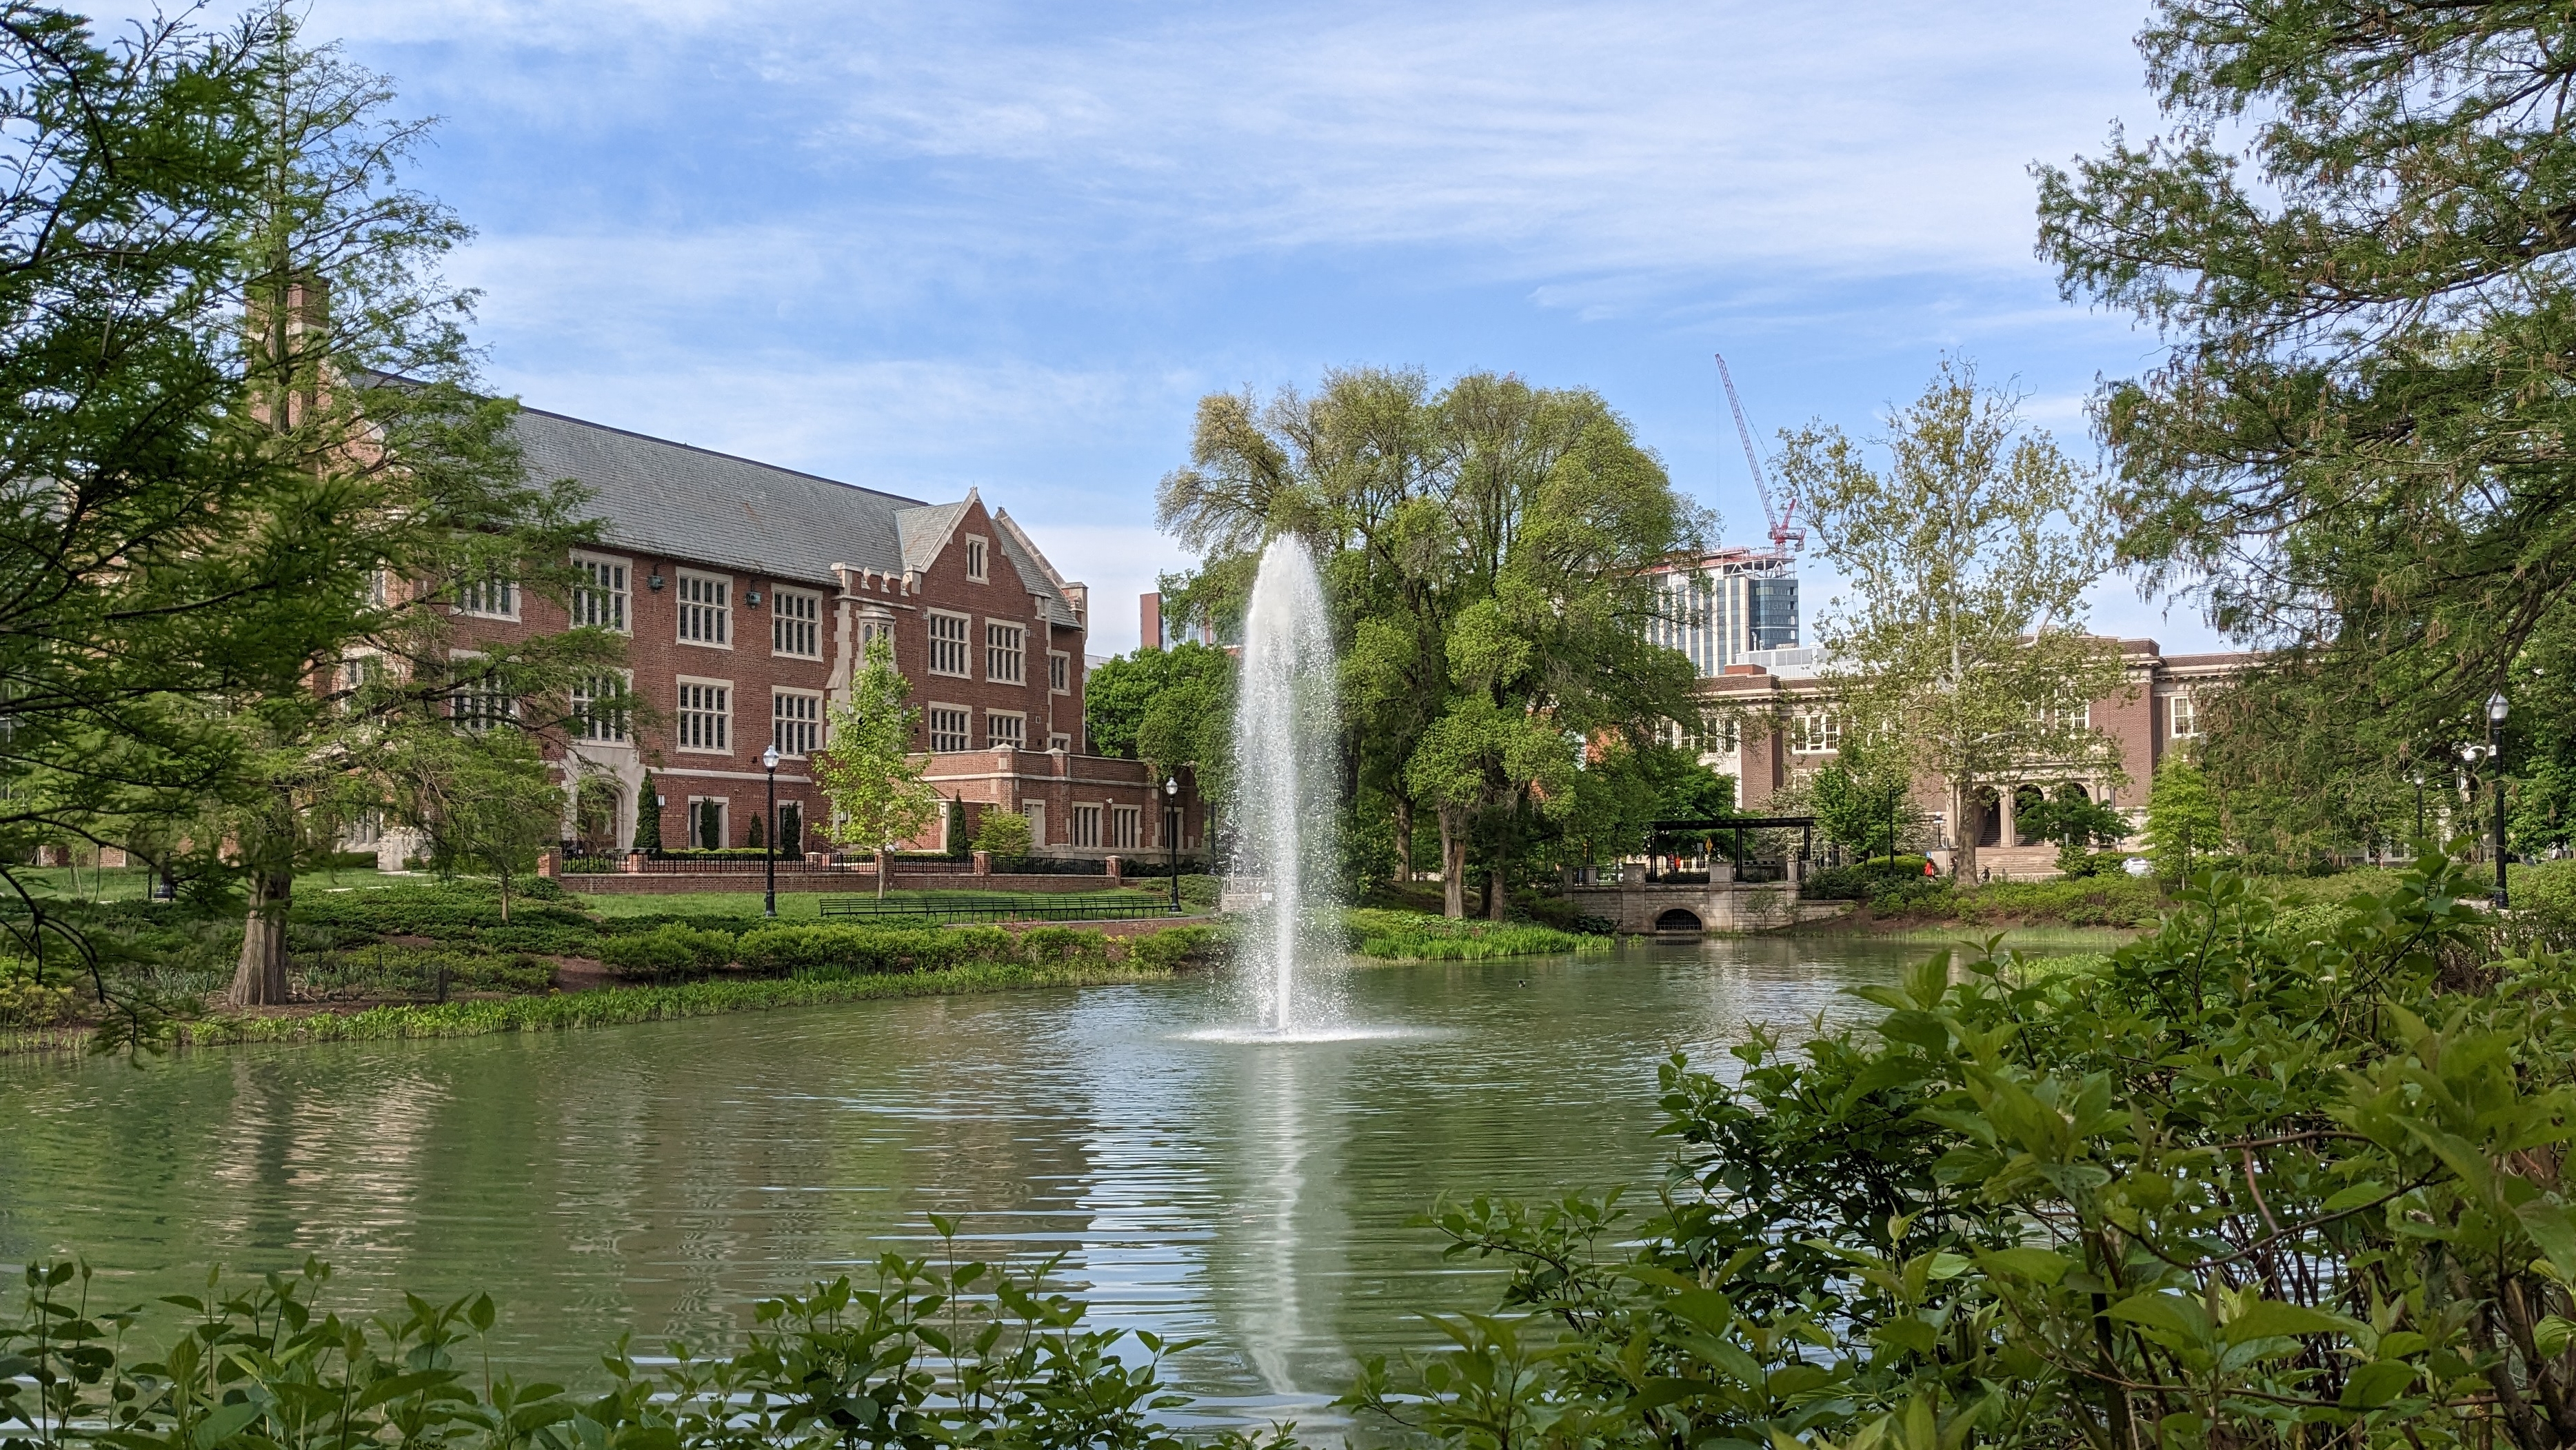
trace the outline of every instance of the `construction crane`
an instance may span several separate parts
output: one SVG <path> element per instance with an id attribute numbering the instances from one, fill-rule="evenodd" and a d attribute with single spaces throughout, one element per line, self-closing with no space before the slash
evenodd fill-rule
<path id="1" fill-rule="evenodd" d="M 1773 557 L 1791 559 L 1804 542 L 1805 530 L 1794 523 L 1799 501 L 1795 494 L 1784 487 L 1775 505 L 1774 495 L 1761 466 L 1746 415 L 1722 354 L 1714 354 L 1721 381 L 1766 518 Z"/>

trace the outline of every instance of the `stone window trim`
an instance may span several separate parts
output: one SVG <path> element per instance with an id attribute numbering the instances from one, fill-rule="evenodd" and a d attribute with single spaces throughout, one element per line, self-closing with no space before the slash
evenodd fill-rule
<path id="1" fill-rule="evenodd" d="M 814 660 L 822 658 L 822 595 L 818 592 L 774 584 L 771 590 L 772 630 L 772 654 L 781 657 Z"/>
<path id="2" fill-rule="evenodd" d="M 823 691 L 781 686 L 772 689 L 772 741 L 786 759 L 806 759 L 821 748 L 824 717 Z"/>
<path id="3" fill-rule="evenodd" d="M 515 622 L 521 621 L 520 592 L 515 581 L 495 572 L 481 577 L 459 582 L 457 612 L 470 617 Z"/>
<path id="4" fill-rule="evenodd" d="M 1071 657 L 1066 651 L 1050 650 L 1048 656 L 1050 693 L 1066 695 L 1071 694 Z"/>
<path id="5" fill-rule="evenodd" d="M 972 678 L 973 621 L 970 615 L 943 610 L 929 609 L 924 611 L 929 644 L 925 667 L 928 674 L 964 679 Z"/>
<path id="6" fill-rule="evenodd" d="M 1143 808 L 1139 806 L 1112 804 L 1109 810 L 1107 845 L 1114 850 L 1141 850 L 1146 843 L 1143 825 Z"/>
<path id="7" fill-rule="evenodd" d="M 728 756 L 734 754 L 732 720 L 734 712 L 733 681 L 683 675 L 676 677 L 673 748 L 680 753 Z"/>
<path id="8" fill-rule="evenodd" d="M 923 718 L 929 749 L 934 754 L 961 753 L 969 749 L 972 712 L 967 706 L 946 702 L 932 701 L 925 705 Z"/>
<path id="9" fill-rule="evenodd" d="M 704 846 L 700 830 L 702 810 L 711 807 L 717 823 L 716 837 L 719 850 L 731 843 L 730 796 L 689 796 L 684 813 L 685 849 L 698 849 Z"/>
<path id="10" fill-rule="evenodd" d="M 1016 749 L 1025 749 L 1027 738 L 1027 716 L 1025 711 L 988 710 L 984 712 L 984 732 L 986 748 L 999 748 L 1006 745 Z"/>
<path id="11" fill-rule="evenodd" d="M 1071 802 L 1068 814 L 1066 844 L 1076 848 L 1099 849 L 1104 839 L 1104 825 L 1106 811 L 1104 803 L 1092 801 Z"/>
<path id="12" fill-rule="evenodd" d="M 986 617 L 983 621 L 984 678 L 990 683 L 1020 685 L 1026 684 L 1025 664 L 1028 647 L 1028 627 L 1020 621 Z"/>
<path id="13" fill-rule="evenodd" d="M 570 622 L 574 627 L 593 626 L 628 635 L 633 635 L 633 588 L 635 576 L 633 558 L 586 550 L 573 550 L 570 557 L 578 579 L 570 598 Z"/>
<path id="14" fill-rule="evenodd" d="M 980 535 L 964 535 L 963 539 L 966 574 L 969 580 L 980 583 L 989 582 L 990 576 L 989 562 L 991 554 L 989 539 Z"/>
<path id="15" fill-rule="evenodd" d="M 625 710 L 593 711 L 600 696 L 594 686 L 599 683 L 613 680 L 628 697 L 633 695 L 633 673 L 632 669 L 612 668 L 585 678 L 570 689 L 568 696 L 568 734 L 572 740 L 586 746 L 601 745 L 631 747 L 634 743 L 631 718 Z"/>
<path id="16" fill-rule="evenodd" d="M 674 590 L 677 620 L 677 641 L 683 644 L 729 651 L 733 648 L 731 620 L 734 581 L 730 575 L 684 568 L 675 570 Z"/>
<path id="17" fill-rule="evenodd" d="M 2200 732 L 2196 702 L 2189 690 L 2177 690 L 2167 697 L 2168 738 L 2179 739 L 2197 738 Z"/>

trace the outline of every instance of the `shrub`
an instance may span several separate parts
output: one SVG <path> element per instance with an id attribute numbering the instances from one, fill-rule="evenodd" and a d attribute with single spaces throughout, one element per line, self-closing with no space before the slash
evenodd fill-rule
<path id="1" fill-rule="evenodd" d="M 695 975 L 717 970 L 735 959 L 736 938 L 726 932 L 701 930 L 683 925 L 667 925 L 648 932 L 607 938 L 600 943 L 599 960 L 621 977 L 660 980 L 679 975 Z"/>
<path id="2" fill-rule="evenodd" d="M 915 971 L 924 957 L 939 958 L 938 929 L 822 924 L 766 926 L 744 934 L 739 943 L 739 959 L 747 969 L 764 974 L 784 976 L 883 974 Z"/>
<path id="3" fill-rule="evenodd" d="M 1033 966 L 1104 966 L 1110 961 L 1109 940 L 1103 932 L 1062 926 L 1041 926 L 1021 934 L 1018 945 L 1022 960 Z"/>
<path id="4" fill-rule="evenodd" d="M 1869 900 L 1890 887 L 1924 879 L 1925 858 L 1918 856 L 1898 856 L 1892 863 L 1885 857 L 1812 872 L 1802 886 L 1801 895 L 1809 899 L 1826 900 Z"/>
<path id="5" fill-rule="evenodd" d="M 1032 831 L 1028 818 L 1015 812 L 997 808 L 988 808 L 981 813 L 974 835 L 974 849 L 991 853 L 996 858 L 1027 857 L 1032 844 Z"/>
<path id="6" fill-rule="evenodd" d="M 52 974 L 57 980 L 38 984 L 34 963 L 25 960 L 0 958 L 0 1028 L 34 1028 L 52 1025 L 70 1016 L 74 992 L 59 970 Z"/>
<path id="7" fill-rule="evenodd" d="M 1226 928 L 1202 925 L 1169 927 L 1127 939 L 1127 951 L 1130 964 L 1157 971 L 1175 971 L 1187 963 L 1212 960 L 1223 954 L 1231 944 L 1231 935 Z"/>

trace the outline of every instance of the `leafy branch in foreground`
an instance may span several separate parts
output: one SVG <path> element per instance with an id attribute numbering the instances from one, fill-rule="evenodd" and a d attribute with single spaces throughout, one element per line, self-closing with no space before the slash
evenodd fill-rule
<path id="1" fill-rule="evenodd" d="M 2455 864 L 2428 850 L 2422 869 L 2382 896 L 2357 895 L 2322 929 L 2316 912 L 2282 914 L 2238 879 L 2201 872 L 2163 928 L 2091 968 L 2049 971 L 2016 955 L 1935 956 L 1896 985 L 1861 991 L 1883 1014 L 1868 1029 L 1825 1032 L 1792 1053 L 1759 1032 L 1739 1049 L 1734 1082 L 1671 1061 L 1662 1071 L 1664 1131 L 1685 1145 L 1652 1213 L 1632 1219 L 1613 1198 L 1571 1197 L 1538 1210 L 1482 1201 L 1435 1215 L 1456 1255 L 1503 1260 L 1513 1272 L 1499 1312 L 1437 1321 L 1456 1348 L 1395 1365 L 1372 1362 L 1348 1400 L 1448 1445 L 1561 1444 L 1956 1446 L 2565 1446 L 2576 1433 L 2576 1229 L 2562 1168 L 2576 1124 L 2576 959 L 2494 954 L 2499 934 Z"/>

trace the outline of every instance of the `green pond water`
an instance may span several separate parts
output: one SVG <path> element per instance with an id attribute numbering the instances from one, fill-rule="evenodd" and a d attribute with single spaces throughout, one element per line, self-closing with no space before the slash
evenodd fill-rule
<path id="1" fill-rule="evenodd" d="M 966 1247 L 983 1256 L 1064 1254 L 1062 1277 L 1092 1301 L 1096 1321 L 1207 1341 L 1173 1366 L 1210 1420 L 1323 1424 L 1358 1355 L 1428 1344 L 1421 1311 L 1489 1307 L 1493 1271 L 1443 1260 L 1436 1236 L 1406 1223 L 1443 1193 L 1536 1195 L 1655 1179 L 1667 1147 L 1652 1136 L 1654 1065 L 1676 1049 L 1710 1060 L 1753 1019 L 1785 1027 L 1868 1012 L 1842 989 L 1889 979 L 1937 942 L 1759 938 L 1625 947 L 1611 956 L 1364 968 L 1340 980 L 1343 1018 L 1396 1034 L 1292 1045 L 1232 1043 L 1193 1036 L 1247 1017 L 1222 976 L 1145 986 L 881 1002 L 547 1035 L 206 1051 L 143 1064 L 20 1060 L 0 1065 L 0 1262 L 83 1254 L 102 1274 L 93 1297 L 132 1302 L 201 1285 L 207 1264 L 250 1270 L 330 1261 L 337 1307 L 390 1308 L 403 1288 L 436 1298 L 484 1287 L 503 1303 L 495 1359 L 587 1383 L 616 1335 L 717 1347 L 741 1332 L 755 1298 L 863 1266 L 889 1246 L 924 1252 L 930 1212 L 960 1217 Z"/>

